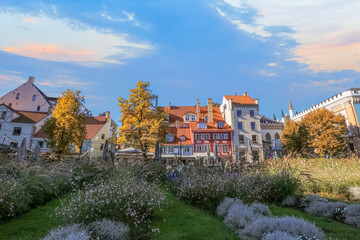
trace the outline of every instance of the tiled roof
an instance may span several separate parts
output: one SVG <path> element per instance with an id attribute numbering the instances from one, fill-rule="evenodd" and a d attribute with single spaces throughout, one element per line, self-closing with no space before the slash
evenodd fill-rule
<path id="1" fill-rule="evenodd" d="M 48 113 L 33 112 L 27 111 L 16 111 L 16 113 L 20 114 L 20 116 L 12 120 L 12 122 L 19 123 L 36 123 L 38 122 L 45 117 L 48 116 Z"/>
<path id="2" fill-rule="evenodd" d="M 187 125 L 188 127 L 186 128 L 183 127 L 179 128 L 174 127 L 170 127 L 168 132 L 166 133 L 170 133 L 174 135 L 174 141 L 172 142 L 165 142 L 164 145 L 180 145 L 181 142 L 181 145 L 192 145 L 190 129 L 189 127 L 188 124 L 181 124 L 181 126 Z M 182 136 L 185 136 L 185 141 L 181 141 L 180 137 Z"/>
<path id="3" fill-rule="evenodd" d="M 232 99 L 233 103 L 239 104 L 250 105 L 256 105 L 255 101 L 250 97 L 248 96 L 229 95 L 226 95 L 224 96 L 227 100 Z"/>
<path id="4" fill-rule="evenodd" d="M 86 119 L 86 140 L 91 140 L 101 129 L 105 124 L 106 122 L 106 117 L 104 116 L 100 116 L 96 117 L 90 117 Z M 33 136 L 36 138 L 46 138 L 46 134 L 44 133 L 42 129 Z"/>

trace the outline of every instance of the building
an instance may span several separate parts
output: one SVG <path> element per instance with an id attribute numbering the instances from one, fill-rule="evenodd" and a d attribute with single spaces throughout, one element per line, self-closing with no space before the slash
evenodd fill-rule
<path id="1" fill-rule="evenodd" d="M 233 130 L 233 142 L 234 156 L 237 160 L 251 162 L 263 160 L 263 145 L 261 124 L 260 121 L 262 117 L 259 113 L 259 100 L 249 97 L 247 91 L 242 95 L 227 95 L 223 96 L 222 103 L 220 107 L 222 115 L 225 121 Z"/>
<path id="2" fill-rule="evenodd" d="M 207 106 L 201 106 L 198 99 L 195 106 L 171 106 L 165 107 L 165 111 L 168 115 L 169 131 L 167 132 L 165 142 L 162 147 L 163 151 L 162 153 L 163 157 L 170 157 L 177 156 L 187 158 L 185 157 L 203 158 L 208 156 L 231 157 L 232 153 L 232 130 L 228 124 L 224 121 L 219 107 L 213 105 L 212 99 L 208 98 Z"/>
<path id="3" fill-rule="evenodd" d="M 295 114 L 291 102 L 289 104 L 289 116 L 291 120 L 298 121 L 300 120 L 309 113 L 317 109 L 325 108 L 335 113 L 336 114 L 340 114 L 344 116 L 349 130 L 348 139 L 351 150 L 355 150 L 360 153 L 360 122 L 359 124 L 360 116 L 360 88 L 351 88 L 347 90 L 330 97 L 327 99 L 318 103 L 307 109 Z"/>

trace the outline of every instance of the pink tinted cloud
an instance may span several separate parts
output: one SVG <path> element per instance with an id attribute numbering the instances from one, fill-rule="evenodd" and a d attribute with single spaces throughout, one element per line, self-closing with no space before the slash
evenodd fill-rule
<path id="1" fill-rule="evenodd" d="M 25 23 L 34 23 L 37 21 L 35 19 L 27 17 L 24 17 L 23 20 Z"/>
<path id="2" fill-rule="evenodd" d="M 3 51 L 24 56 L 29 57 L 37 58 L 46 60 L 61 61 L 88 61 L 93 57 L 93 52 L 89 50 L 74 50 L 55 44 L 44 44 L 32 42 L 25 42 L 17 44 L 19 46 L 7 46 L 2 49 Z"/>

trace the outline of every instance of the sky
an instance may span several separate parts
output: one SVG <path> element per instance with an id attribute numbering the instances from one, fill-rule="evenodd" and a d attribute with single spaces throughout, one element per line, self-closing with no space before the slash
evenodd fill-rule
<path id="1" fill-rule="evenodd" d="M 287 113 L 289 100 L 298 112 L 349 88 L 360 87 L 360 19 L 358 15 L 359 1 L 311 0 L 293 1 L 271 0 L 151 0 L 99 0 L 75 1 L 71 0 L 47 1 L 0 0 L 0 97 L 26 81 L 29 76 L 34 76 L 36 85 L 49 96 L 57 97 L 67 89 L 81 90 L 93 115 L 109 111 L 116 121 L 120 116 L 117 99 L 121 97 L 128 98 L 130 88 L 135 88 L 137 81 L 149 81 L 152 92 L 159 96 L 159 105 L 195 105 L 197 98 L 203 106 L 209 97 L 220 104 L 224 95 L 249 93 L 252 98 L 259 98 L 260 113 L 272 117 L 274 113 L 279 119 L 282 107 Z"/>

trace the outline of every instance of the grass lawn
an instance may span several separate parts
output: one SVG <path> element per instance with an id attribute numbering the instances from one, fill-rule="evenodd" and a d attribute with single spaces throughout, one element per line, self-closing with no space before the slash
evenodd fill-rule
<path id="1" fill-rule="evenodd" d="M 50 217 L 50 214 L 53 214 L 55 212 L 55 208 L 59 205 L 60 200 L 57 199 L 49 202 L 45 205 L 29 211 L 23 215 L 14 218 L 8 221 L 0 223 L 0 239 L 9 240 L 20 240 L 24 239 L 29 240 L 37 240 L 47 235 L 49 230 L 60 225 L 60 219 L 54 217 Z"/>
<path id="2" fill-rule="evenodd" d="M 154 240 L 173 240 L 178 239 L 197 240 L 204 240 L 208 239 L 215 240 L 239 239 L 236 235 L 223 224 L 221 219 L 216 217 L 205 211 L 190 205 L 178 199 L 168 191 L 167 192 L 169 193 L 167 198 L 168 206 L 161 212 L 159 212 L 159 219 L 155 220 L 153 224 L 153 229 L 156 228 L 160 229 L 160 233 L 153 233 L 151 239 Z"/>
<path id="3" fill-rule="evenodd" d="M 281 216 L 286 215 L 291 216 L 300 217 L 310 222 L 315 223 L 318 227 L 322 229 L 326 235 L 328 239 L 333 239 L 356 240 L 360 239 L 360 229 L 329 219 L 308 214 L 296 209 L 288 208 L 281 207 L 273 205 L 268 205 L 274 217 L 275 216 Z"/>

